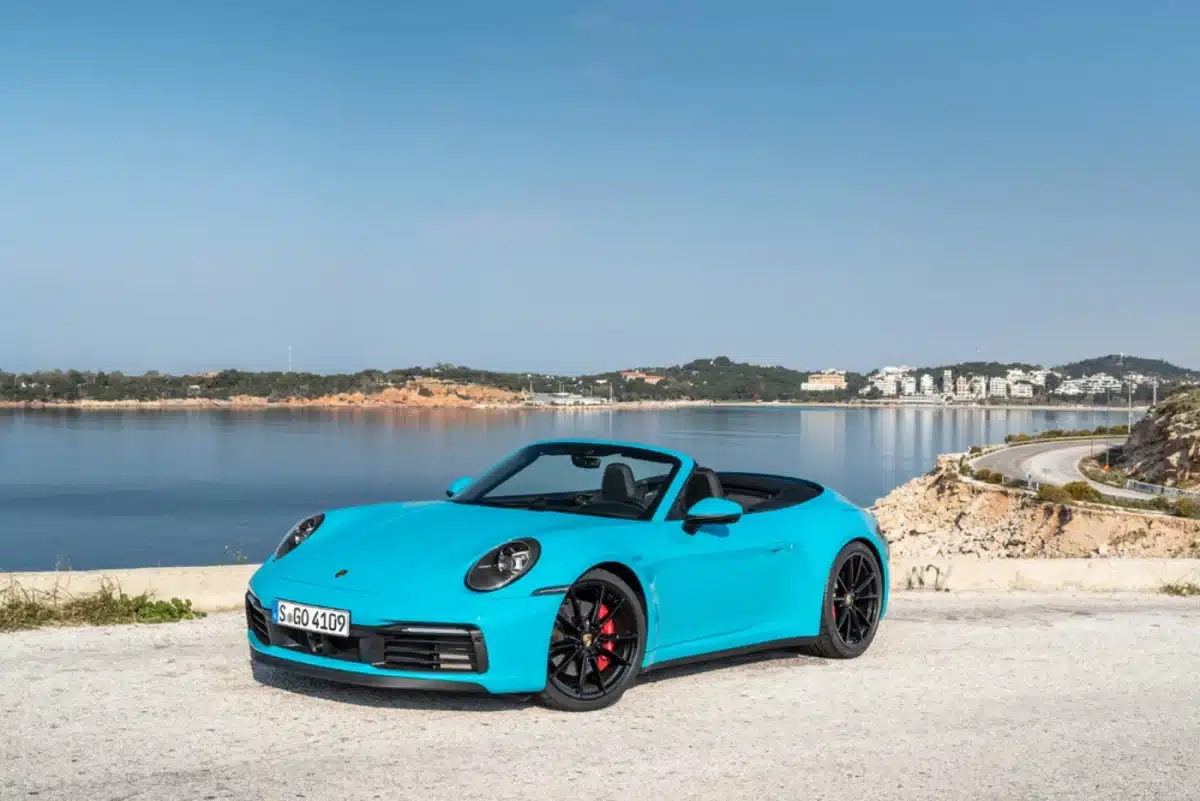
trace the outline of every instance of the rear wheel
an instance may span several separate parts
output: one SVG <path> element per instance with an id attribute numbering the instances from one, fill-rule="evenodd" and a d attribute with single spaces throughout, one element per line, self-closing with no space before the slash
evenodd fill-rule
<path id="1" fill-rule="evenodd" d="M 638 595 L 618 576 L 601 568 L 585 574 L 568 590 L 558 611 L 549 647 L 546 686 L 539 698 L 549 706 L 566 711 L 590 711 L 612 705 L 635 680 L 644 654 L 646 619 Z"/>
<path id="2" fill-rule="evenodd" d="M 845 546 L 835 559 L 827 583 L 822 612 L 821 632 L 816 642 L 809 650 L 811 654 L 826 658 L 848 659 L 858 657 L 867 650 L 877 631 L 883 596 L 883 575 L 874 553 L 864 542 L 856 541 Z"/>

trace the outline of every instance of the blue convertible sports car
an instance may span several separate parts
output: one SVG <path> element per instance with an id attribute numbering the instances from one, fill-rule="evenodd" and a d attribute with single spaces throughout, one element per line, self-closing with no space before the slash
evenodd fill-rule
<path id="1" fill-rule="evenodd" d="M 252 660 L 306 675 L 380 687 L 538 694 L 550 706 L 573 711 L 598 709 L 615 702 L 643 671 L 733 652 L 785 646 L 828 658 L 854 658 L 868 649 L 887 607 L 888 547 L 872 517 L 833 491 L 803 479 L 753 473 L 715 472 L 674 451 L 649 446 L 599 441 L 547 441 L 523 447 L 478 478 L 454 481 L 445 500 L 382 504 L 327 511 L 299 522 L 251 579 L 245 603 Z"/>

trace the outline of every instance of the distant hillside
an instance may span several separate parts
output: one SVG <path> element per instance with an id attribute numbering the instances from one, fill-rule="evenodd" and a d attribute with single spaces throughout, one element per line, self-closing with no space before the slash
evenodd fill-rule
<path id="1" fill-rule="evenodd" d="M 1200 377 L 1200 372 L 1187 369 L 1159 359 L 1149 359 L 1126 355 L 1110 354 L 1110 355 L 1074 362 L 1054 368 L 1072 378 L 1100 373 L 1116 376 L 1131 373 L 1153 376 L 1172 381 L 1192 377 Z"/>
<path id="2" fill-rule="evenodd" d="M 640 379 L 628 381 L 617 372 L 579 377 L 579 384 L 593 384 L 599 380 L 613 383 L 615 398 L 626 400 L 692 398 L 718 401 L 831 400 L 846 400 L 866 384 L 865 377 L 856 373 L 846 373 L 847 390 L 830 392 L 805 392 L 802 387 L 812 371 L 800 371 L 779 366 L 768 366 L 736 362 L 723 355 L 710 359 L 699 359 L 680 365 L 637 368 L 648 374 L 662 377 L 662 381 L 652 384 Z"/>

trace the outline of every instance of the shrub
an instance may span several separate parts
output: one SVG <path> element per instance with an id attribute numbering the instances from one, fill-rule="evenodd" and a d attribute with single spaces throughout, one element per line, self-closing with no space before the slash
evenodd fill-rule
<path id="1" fill-rule="evenodd" d="M 999 484 L 1003 482 L 1004 477 L 1001 473 L 985 468 L 975 471 L 975 478 L 988 483 Z"/>
<path id="2" fill-rule="evenodd" d="M 969 451 L 970 454 L 974 455 L 982 453 L 982 447 L 978 446 L 970 446 Z"/>
<path id="3" fill-rule="evenodd" d="M 1175 502 L 1175 511 L 1179 516 L 1187 518 L 1200 519 L 1200 504 L 1190 498 L 1182 497 Z"/>
<path id="4" fill-rule="evenodd" d="M 1042 485 L 1039 489 L 1036 496 L 1037 500 L 1044 502 L 1064 504 L 1070 503 L 1073 499 L 1063 488 L 1050 485 Z"/>
<path id="5" fill-rule="evenodd" d="M 1191 597 L 1200 596 L 1200 585 L 1190 582 L 1166 583 L 1161 589 L 1162 594 L 1179 597 Z"/>
<path id="6" fill-rule="evenodd" d="M 1075 481 L 1067 484 L 1062 487 L 1063 491 L 1069 495 L 1073 500 L 1097 503 L 1103 501 L 1103 495 L 1094 487 L 1090 484 L 1084 481 Z"/>
<path id="7" fill-rule="evenodd" d="M 129 623 L 161 623 L 202 618 L 206 614 L 192 609 L 191 601 L 174 598 L 167 600 L 155 600 L 147 593 L 129 597 L 112 583 L 105 583 L 95 592 L 79 595 L 25 589 L 14 583 L 0 592 L 0 631 L 11 631 L 50 625 L 107 625 Z"/>
<path id="8" fill-rule="evenodd" d="M 1148 508 L 1159 511 L 1166 512 L 1172 511 L 1172 505 L 1165 496 L 1156 496 L 1148 501 L 1147 504 Z M 1177 506 L 1175 510 L 1179 510 Z"/>

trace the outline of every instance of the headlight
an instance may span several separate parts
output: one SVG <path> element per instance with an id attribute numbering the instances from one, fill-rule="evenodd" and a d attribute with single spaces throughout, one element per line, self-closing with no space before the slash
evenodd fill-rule
<path id="1" fill-rule="evenodd" d="M 325 515 L 321 513 L 305 519 L 296 524 L 288 533 L 281 542 L 276 551 L 275 558 L 279 559 L 291 552 L 309 537 L 324 521 Z"/>
<path id="2" fill-rule="evenodd" d="M 497 590 L 515 581 L 528 572 L 536 563 L 540 555 L 540 544 L 534 539 L 520 539 L 509 542 L 486 553 L 471 569 L 464 580 L 468 588 L 481 592 Z"/>

